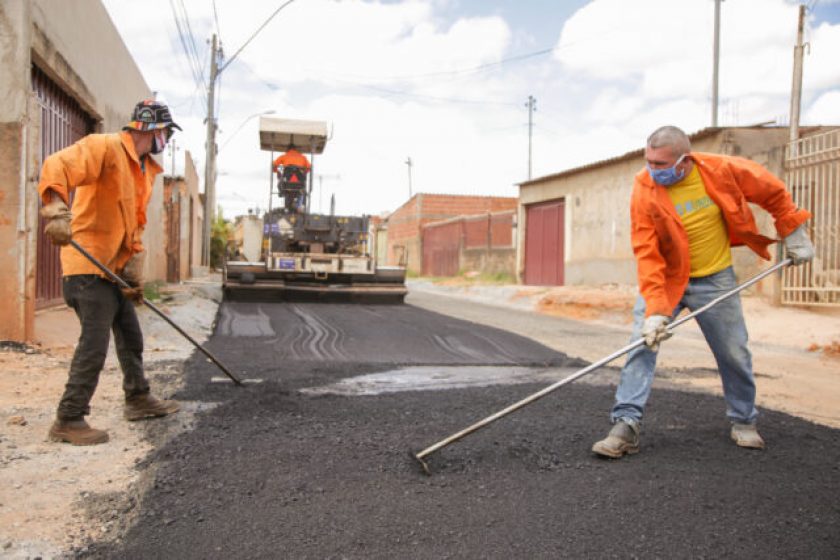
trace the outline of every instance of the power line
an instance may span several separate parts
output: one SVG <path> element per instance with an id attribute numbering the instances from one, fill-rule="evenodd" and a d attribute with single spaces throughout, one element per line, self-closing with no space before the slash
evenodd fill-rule
<path id="1" fill-rule="evenodd" d="M 173 14 L 173 16 L 181 45 L 194 81 L 198 89 L 203 89 L 207 87 L 204 79 L 202 66 L 196 59 L 194 54 L 190 49 L 188 41 L 181 23 L 181 19 L 176 6 L 174 0 L 170 0 L 170 4 Z"/>
<path id="2" fill-rule="evenodd" d="M 195 37 L 191 27 L 191 25 L 187 10 L 183 0 L 179 0 L 183 14 L 185 26 L 187 33 L 188 43 L 194 56 L 194 60 L 200 61 L 201 57 L 196 46 Z M 203 65 L 199 63 L 197 65 L 200 70 L 200 74 L 202 77 L 202 82 L 204 82 Z"/>
<path id="3" fill-rule="evenodd" d="M 222 42 L 221 33 L 216 3 L 216 0 L 212 0 L 212 6 L 217 35 L 219 36 L 219 41 Z"/>
<path id="4" fill-rule="evenodd" d="M 348 82 L 342 82 L 348 85 L 353 86 L 398 96 L 411 97 L 431 100 L 445 102 L 462 104 L 502 106 L 518 107 L 519 103 L 467 99 L 428 95 L 408 92 L 403 90 L 395 90 L 372 85 Z"/>

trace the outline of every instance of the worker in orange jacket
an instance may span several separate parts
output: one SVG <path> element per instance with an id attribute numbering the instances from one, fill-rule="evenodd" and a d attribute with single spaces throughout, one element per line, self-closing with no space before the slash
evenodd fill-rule
<path id="1" fill-rule="evenodd" d="M 43 205 L 41 213 L 46 220 L 45 234 L 61 248 L 63 300 L 76 312 L 81 324 L 81 333 L 70 368 L 68 381 L 58 406 L 57 417 L 48 434 L 49 439 L 79 445 L 90 445 L 108 442 L 108 432 L 90 427 L 85 420 L 106 356 L 112 329 L 123 378 L 125 398 L 124 416 L 129 420 L 163 416 L 179 410 L 178 402 L 153 398 L 142 367 L 143 337 L 132 300 L 142 301 L 142 277 L 145 251 L 141 239 L 147 220 L 146 211 L 155 177 L 163 170 L 150 155 L 161 153 L 177 126 L 167 106 L 154 100 L 143 100 L 135 106 L 130 122 L 118 133 L 89 135 L 72 145 L 49 156 L 43 163 L 38 189 Z M 133 289 L 123 291 L 85 257 L 69 245 L 71 238 L 107 267 L 117 272 Z"/>
<path id="2" fill-rule="evenodd" d="M 606 438 L 593 444 L 593 453 L 615 459 L 639 450 L 640 423 L 653 380 L 659 343 L 671 336 L 665 327 L 685 308 L 694 311 L 738 285 L 732 267 L 731 246 L 745 245 L 764 259 L 771 259 L 766 247 L 775 241 L 760 234 L 748 203 L 755 203 L 773 216 L 777 232 L 784 241 L 787 256 L 797 265 L 813 259 L 814 249 L 804 226 L 811 213 L 795 206 L 783 182 L 755 162 L 738 157 L 692 152 L 688 136 L 677 127 L 667 126 L 657 130 L 648 138 L 645 150 L 646 168 L 635 176 L 631 202 L 631 240 L 636 259 L 640 294 L 635 305 L 632 341 L 644 336 L 645 344 L 630 352 L 623 368 L 611 415 L 613 426 Z M 763 449 L 764 443 L 756 428 L 755 385 L 744 319 L 738 295 L 720 302 L 696 318 L 717 363 L 722 382 L 727 415 L 731 423 L 730 436 L 740 448 Z"/>
<path id="3" fill-rule="evenodd" d="M 285 169 L 293 170 L 297 167 L 298 172 L 286 174 L 282 177 L 288 182 L 305 184 L 306 174 L 311 169 L 311 165 L 307 157 L 298 151 L 293 143 L 291 144 L 286 152 L 275 159 L 273 163 L 274 171 L 278 172 L 281 166 Z"/>

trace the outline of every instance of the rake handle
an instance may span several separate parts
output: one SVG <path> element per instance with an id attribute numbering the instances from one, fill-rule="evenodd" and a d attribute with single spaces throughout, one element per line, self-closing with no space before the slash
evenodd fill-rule
<path id="1" fill-rule="evenodd" d="M 143 296 L 143 303 L 168 323 L 214 363 L 238 386 L 242 386 L 241 380 L 234 375 L 229 369 L 208 350 L 202 346 L 185 331 L 155 305 Z M 120 287 L 126 289 L 131 289 L 131 286 L 92 255 L 75 241 L 71 239 L 69 243 L 73 247 L 90 261 Z"/>
<path id="2" fill-rule="evenodd" d="M 644 339 L 640 338 L 622 348 L 563 379 L 513 404 L 430 446 L 413 455 L 423 465 L 424 471 L 429 472 L 423 458 L 453 443 L 495 421 L 543 397 L 561 387 L 574 381 L 613 360 L 629 352 L 644 343 Z M 781 261 L 687 315 L 669 324 L 666 328 L 669 332 L 724 300 L 738 293 L 776 271 L 792 263 L 790 258 Z"/>

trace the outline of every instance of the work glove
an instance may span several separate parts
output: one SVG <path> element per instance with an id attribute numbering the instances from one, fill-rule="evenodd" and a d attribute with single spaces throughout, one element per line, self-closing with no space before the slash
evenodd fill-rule
<path id="1" fill-rule="evenodd" d="M 642 335 L 647 346 L 654 352 L 658 351 L 659 343 L 671 337 L 672 333 L 667 331 L 666 327 L 670 322 L 670 318 L 667 316 L 655 314 L 645 318 L 642 329 Z"/>
<path id="2" fill-rule="evenodd" d="M 125 298 L 133 302 L 137 306 L 142 305 L 144 298 L 144 290 L 142 285 L 130 285 L 130 288 L 120 288 L 122 293 Z"/>
<path id="3" fill-rule="evenodd" d="M 142 304 L 144 296 L 143 283 L 143 270 L 145 258 L 145 250 L 137 253 L 132 254 L 122 269 L 120 276 L 129 286 L 129 288 L 121 288 L 122 294 L 136 305 Z"/>
<path id="4" fill-rule="evenodd" d="M 45 233 L 55 245 L 62 246 L 69 244 L 72 236 L 71 227 L 71 221 L 72 215 L 69 209 L 65 203 L 59 199 L 55 199 L 43 207 L 40 212 L 42 217 L 47 220 L 44 230 Z"/>
<path id="5" fill-rule="evenodd" d="M 120 276 L 126 283 L 132 286 L 140 286 L 143 282 L 143 272 L 145 257 L 145 251 L 132 254 L 131 256 L 124 266 Z"/>
<path id="6" fill-rule="evenodd" d="M 805 225 L 803 223 L 791 233 L 783 239 L 786 252 L 786 257 L 791 259 L 793 265 L 798 265 L 812 260 L 815 255 L 815 249 L 805 229 Z"/>

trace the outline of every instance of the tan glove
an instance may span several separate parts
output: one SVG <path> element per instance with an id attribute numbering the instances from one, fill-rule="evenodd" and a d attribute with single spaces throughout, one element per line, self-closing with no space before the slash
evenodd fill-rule
<path id="1" fill-rule="evenodd" d="M 41 216 L 47 220 L 44 231 L 45 233 L 55 245 L 63 246 L 69 244 L 72 236 L 71 225 L 72 214 L 65 203 L 59 199 L 56 199 L 46 205 L 41 210 Z"/>
<path id="2" fill-rule="evenodd" d="M 144 290 L 142 285 L 135 286 L 131 285 L 133 286 L 129 288 L 121 288 L 121 292 L 125 298 L 131 301 L 136 305 L 142 305 L 144 298 Z"/>
<path id="3" fill-rule="evenodd" d="M 125 282 L 134 287 L 137 286 L 141 286 L 143 282 L 143 272 L 145 257 L 145 250 L 132 255 L 126 263 L 123 268 L 120 276 Z"/>

